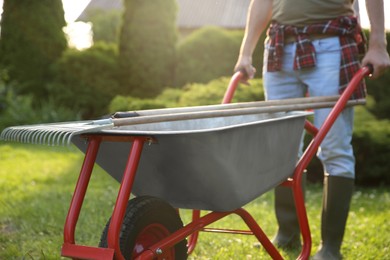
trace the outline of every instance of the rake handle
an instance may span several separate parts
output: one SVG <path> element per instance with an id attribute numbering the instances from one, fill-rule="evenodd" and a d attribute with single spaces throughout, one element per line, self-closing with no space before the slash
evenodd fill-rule
<path id="1" fill-rule="evenodd" d="M 208 111 L 216 110 L 233 109 L 255 107 L 280 106 L 284 105 L 307 104 L 311 104 L 321 102 L 336 102 L 339 98 L 339 96 L 325 96 L 323 97 L 315 97 L 295 98 L 279 100 L 263 101 L 244 102 L 236 103 L 225 104 L 211 105 L 201 106 L 185 107 L 173 108 L 155 109 L 135 111 L 121 112 L 116 113 L 119 118 L 139 116 L 145 116 L 158 115 L 180 113 Z M 359 102 L 363 102 L 363 100 L 359 100 Z"/>
<path id="2" fill-rule="evenodd" d="M 121 118 L 112 120 L 113 126 L 122 126 L 129 125 L 153 123 L 170 121 L 187 120 L 208 118 L 233 116 L 253 114 L 266 113 L 286 112 L 288 111 L 313 109 L 326 108 L 334 106 L 336 102 L 334 101 L 329 101 L 329 99 L 333 99 L 336 97 L 326 97 L 324 98 L 300 98 L 292 100 L 267 101 L 263 102 L 251 102 L 252 106 L 247 106 L 239 103 L 226 105 L 219 105 L 215 107 L 219 108 L 227 106 L 228 109 L 214 109 L 214 105 L 211 110 L 204 110 L 199 111 L 196 109 L 191 108 L 175 109 L 170 113 L 166 109 L 164 114 L 159 114 L 160 110 L 156 113 L 152 113 L 148 115 L 147 111 L 143 111 L 137 112 L 141 117 Z M 364 104 L 366 100 L 352 100 L 348 102 L 348 106 Z M 313 100 L 325 100 L 321 102 L 313 102 Z M 306 101 L 302 103 L 297 103 L 298 100 L 302 101 Z"/>

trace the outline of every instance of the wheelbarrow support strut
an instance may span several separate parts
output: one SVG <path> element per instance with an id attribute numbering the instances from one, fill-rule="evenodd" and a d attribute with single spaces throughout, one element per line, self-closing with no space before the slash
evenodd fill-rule
<path id="1" fill-rule="evenodd" d="M 134 181 L 144 142 L 150 139 L 145 137 L 136 137 L 126 138 L 129 142 L 132 141 L 132 145 L 128 160 L 121 183 L 111 220 L 108 233 L 108 248 L 100 248 L 77 245 L 75 243 L 75 230 L 78 219 L 96 159 L 100 144 L 103 139 L 117 140 L 119 138 L 99 136 L 94 135 L 88 137 L 89 142 L 83 165 L 76 186 L 65 223 L 64 230 L 64 241 L 61 254 L 63 256 L 88 259 L 113 259 L 115 253 L 115 259 L 124 259 L 119 248 L 119 235 L 127 204 Z"/>

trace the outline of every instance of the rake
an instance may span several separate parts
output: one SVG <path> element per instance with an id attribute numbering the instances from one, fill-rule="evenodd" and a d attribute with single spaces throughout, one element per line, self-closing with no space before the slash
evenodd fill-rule
<path id="1" fill-rule="evenodd" d="M 82 121 L 64 122 L 48 124 L 27 125 L 21 126 L 14 126 L 4 129 L 0 135 L 0 140 L 34 144 L 59 145 L 69 145 L 74 135 L 98 133 L 106 129 L 113 129 L 131 125 L 184 120 L 233 116 L 242 115 L 268 113 L 284 112 L 301 110 L 325 108 L 334 106 L 340 96 L 328 96 L 326 97 L 319 97 L 299 98 L 282 100 L 264 101 L 248 102 L 203 106 L 185 107 L 135 111 L 129 112 L 119 112 L 115 114 L 110 118 L 97 120 Z M 351 100 L 346 104 L 349 106 L 365 104 L 365 99 Z"/>

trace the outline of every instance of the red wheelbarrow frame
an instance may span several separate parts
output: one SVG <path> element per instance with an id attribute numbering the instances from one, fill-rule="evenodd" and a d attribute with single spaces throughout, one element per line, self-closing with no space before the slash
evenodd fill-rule
<path id="1" fill-rule="evenodd" d="M 62 246 L 61 256 L 79 259 L 124 259 L 119 247 L 119 236 L 127 205 L 135 178 L 137 169 L 144 143 L 153 142 L 153 138 L 146 136 L 129 136 L 97 135 L 84 136 L 88 139 L 88 146 L 66 219 L 64 227 L 64 242 Z M 100 143 L 105 141 L 116 142 L 128 142 L 132 144 L 110 223 L 107 240 L 108 248 L 91 247 L 76 244 L 75 237 L 75 230 L 90 179 L 98 152 Z M 201 217 L 199 210 L 193 210 L 192 222 L 145 250 L 137 259 L 149 259 L 158 258 L 159 254 L 189 236 L 188 247 L 188 253 L 192 252 L 196 245 L 199 231 L 206 231 L 239 234 L 250 234 L 255 236 L 273 259 L 284 259 L 251 215 L 243 207 L 233 211 L 225 212 L 211 212 Z M 292 187 L 303 243 L 302 249 L 298 259 L 309 259 L 312 241 L 304 200 L 303 192 L 300 185 L 304 171 L 316 153 L 318 148 L 333 124 L 346 105 L 350 97 L 362 79 L 370 74 L 372 69 L 368 67 L 362 67 L 355 75 L 333 108 L 322 126 L 318 129 L 307 120 L 305 124 L 305 129 L 314 136 L 312 140 L 296 165 L 293 176 L 280 185 Z M 241 217 L 248 227 L 250 231 L 220 229 L 210 229 L 204 228 L 230 214 L 235 214 Z M 232 78 L 222 103 L 230 103 L 237 85 L 244 75 L 238 71 Z"/>

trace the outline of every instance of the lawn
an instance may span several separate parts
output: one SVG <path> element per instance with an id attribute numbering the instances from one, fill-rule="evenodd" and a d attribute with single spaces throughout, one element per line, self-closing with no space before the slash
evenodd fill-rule
<path id="1" fill-rule="evenodd" d="M 63 225 L 84 155 L 72 147 L 52 147 L 1 143 L 0 148 L 0 259 L 59 259 L 63 236 Z M 348 225 L 342 250 L 345 259 L 390 259 L 390 192 L 388 187 L 366 188 L 358 187 L 353 197 Z M 112 211 L 119 185 L 100 169 L 96 167 L 91 179 L 90 185 L 76 231 L 76 241 L 81 244 L 94 246 L 98 244 L 102 230 Z M 255 246 L 254 236 L 201 233 L 198 245 L 189 259 L 269 259 L 264 250 Z M 263 230 L 270 236 L 275 232 L 276 226 L 273 211 L 273 196 L 271 192 L 255 200 L 245 207 L 258 221 Z M 309 184 L 307 191 L 307 207 L 313 239 L 313 254 L 319 242 L 319 232 L 321 196 L 321 184 Z M 245 228 L 237 217 L 233 216 L 216 223 L 213 227 L 227 227 L 237 229 Z M 295 259 L 299 252 L 281 252 L 286 259 Z M 185 211 L 181 214 L 185 222 L 189 221 L 190 211 Z"/>

